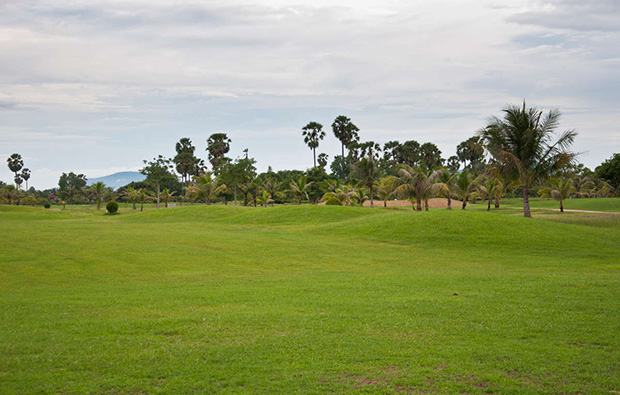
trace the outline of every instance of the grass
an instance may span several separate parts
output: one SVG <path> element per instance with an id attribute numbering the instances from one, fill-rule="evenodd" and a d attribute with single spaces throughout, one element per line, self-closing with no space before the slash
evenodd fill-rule
<path id="1" fill-rule="evenodd" d="M 564 208 L 571 210 L 586 210 L 595 211 L 616 212 L 620 212 L 620 198 L 582 198 L 578 199 L 568 199 L 564 200 Z M 546 208 L 559 209 L 559 201 L 552 199 L 530 198 L 530 202 L 531 208 Z M 510 199 L 506 199 L 504 203 L 508 206 L 513 207 L 523 207 L 523 201 L 519 198 L 514 198 Z"/>
<path id="2" fill-rule="evenodd" d="M 485 212 L 479 204 L 464 210 L 422 212 L 342 207 L 293 206 L 266 208 L 199 206 L 144 210 L 143 214 L 122 206 L 121 215 L 109 216 L 91 208 L 67 206 L 67 210 L 0 206 L 0 354 L 0 394 L 48 393 L 445 393 L 605 394 L 620 390 L 620 223 L 606 216 L 575 213 L 536 212 L 533 219 L 522 218 L 518 211 L 508 208 Z"/>

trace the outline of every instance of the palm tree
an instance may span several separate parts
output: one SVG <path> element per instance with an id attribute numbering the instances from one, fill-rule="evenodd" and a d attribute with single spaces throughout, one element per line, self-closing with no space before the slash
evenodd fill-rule
<path id="1" fill-rule="evenodd" d="M 196 196 L 204 198 L 205 205 L 210 205 L 212 200 L 220 193 L 227 189 L 225 184 L 218 185 L 218 180 L 211 177 L 211 173 L 208 172 L 200 176 L 194 176 L 194 181 L 189 188 Z"/>
<path id="2" fill-rule="evenodd" d="M 354 188 L 350 187 L 346 185 L 339 185 L 332 189 L 333 185 L 334 184 L 330 184 L 329 187 L 330 188 L 323 196 L 321 200 L 326 202 L 329 198 L 333 197 L 337 199 L 344 205 L 350 205 L 354 194 L 356 193 Z"/>
<path id="3" fill-rule="evenodd" d="M 457 173 L 452 173 L 444 168 L 445 169 L 440 169 L 435 172 L 434 175 L 433 191 L 439 195 L 445 197 L 447 200 L 447 209 L 451 211 L 451 198 L 456 188 L 456 182 L 458 175 Z"/>
<path id="4" fill-rule="evenodd" d="M 468 170 L 463 170 L 458 176 L 456 182 L 456 193 L 459 198 L 462 202 L 462 209 L 464 210 L 467 204 L 467 200 L 472 196 L 475 190 L 475 185 L 470 174 Z"/>
<path id="5" fill-rule="evenodd" d="M 351 166 L 352 172 L 352 177 L 360 181 L 363 185 L 367 187 L 369 191 L 369 196 L 371 204 L 370 208 L 374 208 L 374 203 L 373 196 L 374 198 L 373 188 L 375 184 L 375 181 L 378 176 L 378 167 L 372 157 L 371 152 L 367 158 L 363 158 Z"/>
<path id="6" fill-rule="evenodd" d="M 302 128 L 303 131 L 302 134 L 304 137 L 304 141 L 313 152 L 314 162 L 314 167 L 316 167 L 316 149 L 319 145 L 319 141 L 323 139 L 326 133 L 322 129 L 323 125 L 317 122 L 311 122 Z"/>
<path id="7" fill-rule="evenodd" d="M 487 211 L 490 211 L 491 202 L 496 195 L 498 191 L 503 188 L 501 181 L 495 177 L 491 175 L 480 175 L 474 182 L 476 189 L 479 193 L 483 200 L 488 198 L 488 204 Z"/>
<path id="8" fill-rule="evenodd" d="M 133 210 L 136 210 L 136 202 L 138 199 L 139 192 L 132 187 L 128 187 L 126 191 L 125 190 L 125 195 L 129 198 L 133 205 Z"/>
<path id="9" fill-rule="evenodd" d="M 380 179 L 380 183 L 377 189 L 377 194 L 380 199 L 384 201 L 384 207 L 387 207 L 387 200 L 392 198 L 398 185 L 398 178 L 394 176 L 385 177 Z"/>
<path id="10" fill-rule="evenodd" d="M 397 187 L 396 192 L 402 197 L 411 201 L 412 207 L 415 201 L 415 210 L 422 211 L 422 201 L 426 201 L 426 209 L 428 212 L 428 200 L 432 194 L 432 183 L 430 182 L 428 174 L 421 167 L 413 168 L 411 166 L 404 164 L 400 164 L 397 171 L 401 185 Z"/>
<path id="11" fill-rule="evenodd" d="M 21 180 L 21 178 L 18 174 L 18 173 L 23 167 L 24 163 L 22 158 L 20 154 L 14 153 L 8 158 L 7 159 L 7 163 L 9 168 L 15 175 L 16 182 L 18 178 Z M 16 188 L 19 189 L 19 184 L 16 183 Z"/>
<path id="12" fill-rule="evenodd" d="M 150 199 L 150 195 L 148 193 L 145 189 L 139 189 L 138 192 L 138 201 L 141 205 L 141 208 L 140 210 L 142 213 L 143 209 L 144 203 L 148 201 Z"/>
<path id="13" fill-rule="evenodd" d="M 563 201 L 568 198 L 576 190 L 571 180 L 560 176 L 558 177 L 549 179 L 547 185 L 539 190 L 541 197 L 547 198 L 551 197 L 560 202 L 560 211 L 564 213 Z"/>
<path id="14" fill-rule="evenodd" d="M 268 179 L 264 182 L 263 188 L 264 186 L 265 191 L 267 191 L 272 198 L 277 196 L 278 195 L 278 191 L 281 184 L 281 183 L 274 180 Z"/>
<path id="15" fill-rule="evenodd" d="M 161 193 L 161 198 L 164 203 L 166 209 L 167 207 L 168 209 L 168 203 L 171 198 L 177 193 L 175 192 L 171 192 L 168 188 L 164 188 L 162 192 Z"/>
<path id="16" fill-rule="evenodd" d="M 267 191 L 263 191 L 263 193 L 256 198 L 256 200 L 258 203 L 259 204 L 266 208 L 268 204 L 272 204 L 274 202 L 271 198 L 271 196 L 269 192 Z"/>
<path id="17" fill-rule="evenodd" d="M 21 173 L 20 175 L 22 179 L 26 182 L 26 187 L 25 189 L 27 192 L 28 188 L 28 181 L 31 175 L 31 173 L 30 169 L 26 168 L 23 168 Z"/>
<path id="18" fill-rule="evenodd" d="M 358 132 L 359 128 L 351 122 L 350 118 L 343 115 L 339 115 L 335 120 L 332 125 L 332 129 L 335 136 L 341 143 L 342 150 L 342 154 L 341 158 L 342 162 L 342 174 L 346 177 L 345 168 L 345 162 L 344 147 L 349 145 L 353 142 L 359 140 Z"/>
<path id="19" fill-rule="evenodd" d="M 589 176 L 585 175 L 575 175 L 572 180 L 572 183 L 575 188 L 575 192 L 578 197 L 589 197 L 592 193 L 596 186 L 596 184 L 591 180 Z"/>
<path id="20" fill-rule="evenodd" d="M 301 204 L 303 199 L 310 199 L 307 192 L 312 182 L 308 183 L 306 178 L 308 177 L 302 176 L 296 181 L 292 179 L 289 185 L 290 189 L 293 194 L 298 200 L 298 204 Z"/>
<path id="21" fill-rule="evenodd" d="M 524 217 L 531 217 L 529 201 L 529 191 L 532 184 L 537 181 L 546 179 L 552 174 L 560 170 L 572 162 L 576 154 L 568 151 L 577 134 L 574 130 L 566 131 L 553 143 L 554 130 L 558 127 L 561 113 L 557 110 L 552 110 L 544 116 L 542 111 L 536 108 L 526 108 L 525 100 L 522 108 L 511 105 L 504 109 L 504 120 L 494 117 L 487 127 L 479 131 L 479 135 L 484 141 L 488 150 L 506 171 L 515 173 L 518 178 L 523 189 L 523 197 Z"/>
<path id="22" fill-rule="evenodd" d="M 102 199 L 102 198 L 105 192 L 105 184 L 101 181 L 98 182 L 90 186 L 91 187 L 87 190 L 92 194 L 96 202 L 97 208 L 99 211 Z"/>

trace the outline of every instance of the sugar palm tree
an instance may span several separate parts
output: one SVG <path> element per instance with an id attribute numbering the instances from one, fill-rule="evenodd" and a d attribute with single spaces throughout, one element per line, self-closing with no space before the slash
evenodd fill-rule
<path id="1" fill-rule="evenodd" d="M 351 176 L 361 182 L 361 184 L 368 188 L 369 192 L 370 203 L 370 207 L 374 209 L 374 188 L 375 182 L 378 176 L 378 167 L 376 163 L 373 159 L 372 154 L 369 154 L 368 158 L 363 158 L 351 166 Z"/>
<path id="2" fill-rule="evenodd" d="M 218 181 L 216 178 L 212 178 L 211 173 L 207 172 L 200 176 L 193 176 L 194 181 L 189 188 L 198 198 L 203 198 L 205 202 L 205 205 L 210 205 L 212 200 L 219 194 L 227 188 L 225 184 L 218 185 Z"/>
<path id="3" fill-rule="evenodd" d="M 493 118 L 489 125 L 478 133 L 495 159 L 502 165 L 505 171 L 513 173 L 517 176 L 523 189 L 523 204 L 525 217 L 531 217 L 529 201 L 529 191 L 532 184 L 537 181 L 543 180 L 571 163 L 577 154 L 568 151 L 577 134 L 574 130 L 564 131 L 557 140 L 553 141 L 561 113 L 557 110 L 552 110 L 545 115 L 537 108 L 526 108 L 525 101 L 522 107 L 510 105 L 504 109 L 504 119 Z"/>
<path id="4" fill-rule="evenodd" d="M 474 194 L 475 190 L 475 185 L 471 176 L 468 170 L 463 170 L 458 176 L 456 182 L 456 194 L 462 202 L 462 209 L 464 210 L 467 205 L 467 200 Z"/>
<path id="5" fill-rule="evenodd" d="M 546 186 L 545 186 L 539 190 L 540 196 L 546 198 L 552 198 L 559 201 L 560 205 L 560 211 L 564 213 L 563 201 L 568 198 L 575 191 L 575 187 L 573 185 L 572 180 L 571 180 L 561 176 L 549 179 Z"/>
<path id="6" fill-rule="evenodd" d="M 293 180 L 289 183 L 290 189 L 296 199 L 298 199 L 298 204 L 301 204 L 303 199 L 310 199 L 307 192 L 312 183 L 312 182 L 307 183 L 307 177 L 301 175 L 297 181 Z"/>
<path id="7" fill-rule="evenodd" d="M 447 200 L 447 209 L 451 211 L 451 198 L 454 193 L 456 188 L 456 184 L 458 173 L 452 173 L 445 168 L 435 171 L 434 176 L 433 191 L 439 195 L 445 197 Z"/>
<path id="8" fill-rule="evenodd" d="M 349 145 L 353 142 L 355 142 L 359 140 L 358 132 L 359 128 L 351 122 L 351 119 L 343 115 L 339 115 L 335 120 L 332 125 L 332 129 L 335 136 L 341 143 L 342 151 L 341 159 L 342 171 L 342 175 L 346 177 L 344 147 Z"/>
<path id="9" fill-rule="evenodd" d="M 313 152 L 314 163 L 314 167 L 316 167 L 316 149 L 319 145 L 319 141 L 323 139 L 326 133 L 322 129 L 323 125 L 317 122 L 311 122 L 302 128 L 302 134 L 304 137 L 304 141 Z"/>

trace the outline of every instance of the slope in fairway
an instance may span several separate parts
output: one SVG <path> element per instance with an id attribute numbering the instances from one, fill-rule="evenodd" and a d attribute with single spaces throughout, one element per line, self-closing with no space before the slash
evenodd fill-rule
<path id="1" fill-rule="evenodd" d="M 620 390 L 620 225 L 590 218 L 581 225 L 578 215 L 557 222 L 551 213 L 528 220 L 509 209 L 494 212 L 451 210 L 421 212 L 342 207 L 292 206 L 263 209 L 215 206 L 180 207 L 108 216 L 91 209 L 58 211 L 0 206 L 0 314 L 0 393 L 330 393 L 608 393 Z"/>

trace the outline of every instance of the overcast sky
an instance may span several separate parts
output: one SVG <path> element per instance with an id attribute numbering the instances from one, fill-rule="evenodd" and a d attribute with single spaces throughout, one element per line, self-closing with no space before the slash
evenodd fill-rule
<path id="1" fill-rule="evenodd" d="M 560 131 L 575 128 L 579 133 L 574 149 L 584 153 L 579 160 L 592 169 L 620 149 L 620 0 L 597 0 L 500 1 L 470 0 L 384 1 L 342 0 L 286 1 L 282 0 L 185 2 L 151 0 L 74 2 L 59 1 L 0 0 L 0 181 L 13 182 L 5 159 L 14 152 L 20 153 L 32 174 L 29 184 L 38 188 L 55 187 L 60 173 L 72 171 L 94 178 L 118 171 L 140 169 L 143 160 L 159 155 L 173 156 L 175 143 L 184 136 L 192 139 L 200 156 L 206 159 L 206 140 L 211 133 L 226 132 L 232 140 L 230 157 L 238 157 L 246 147 L 260 169 L 305 169 L 312 165 L 312 153 L 304 144 L 300 129 L 311 120 L 322 123 L 327 134 L 317 150 L 335 156 L 341 149 L 330 128 L 336 115 L 348 115 L 359 128 L 362 141 L 414 140 L 438 144 L 445 158 L 455 153 L 456 145 L 472 135 L 507 104 L 523 102 L 544 109 L 559 108 L 563 113 Z"/>

